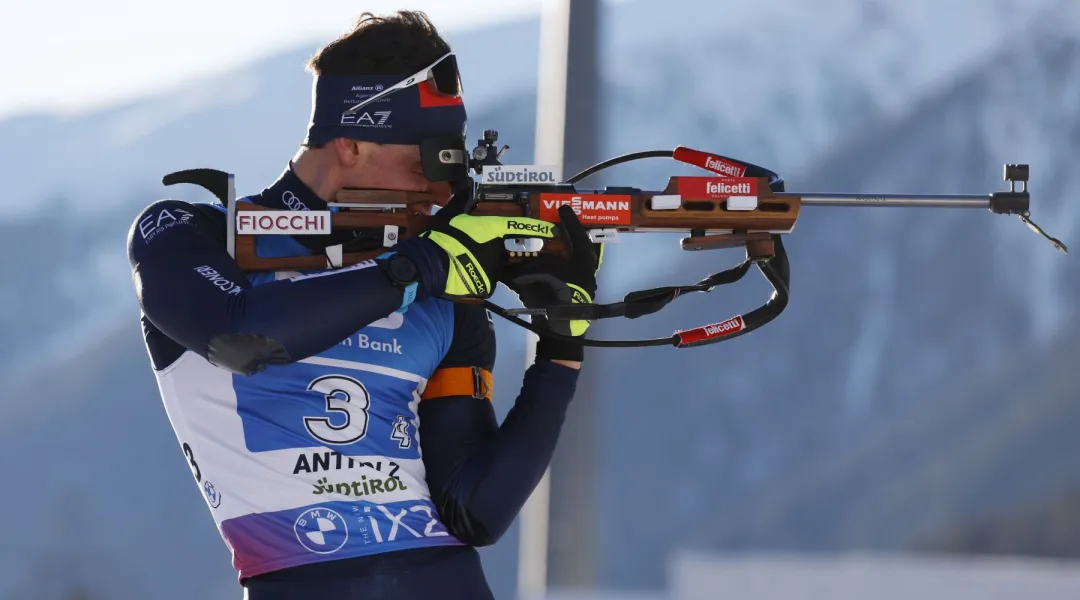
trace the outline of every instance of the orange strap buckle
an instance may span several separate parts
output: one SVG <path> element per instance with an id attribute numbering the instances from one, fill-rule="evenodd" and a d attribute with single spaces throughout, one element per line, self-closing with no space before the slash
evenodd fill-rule
<path id="1" fill-rule="evenodd" d="M 421 396 L 423 400 L 449 396 L 466 396 L 491 401 L 493 396 L 493 374 L 484 368 L 475 367 L 450 367 L 438 369 L 429 380 Z"/>

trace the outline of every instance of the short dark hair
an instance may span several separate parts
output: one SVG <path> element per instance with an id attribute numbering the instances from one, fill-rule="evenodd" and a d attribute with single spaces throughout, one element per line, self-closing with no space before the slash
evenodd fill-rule
<path id="1" fill-rule="evenodd" d="M 359 16 L 353 28 L 320 49 L 306 64 L 306 69 L 317 75 L 346 76 L 397 74 L 408 76 L 418 71 L 450 51 L 449 46 L 424 12 L 400 10 L 390 15 L 380 17 L 366 11 Z"/>

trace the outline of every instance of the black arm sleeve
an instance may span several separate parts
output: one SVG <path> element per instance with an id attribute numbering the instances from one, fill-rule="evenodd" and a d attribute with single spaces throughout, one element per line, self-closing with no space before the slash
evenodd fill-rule
<path id="1" fill-rule="evenodd" d="M 465 543 L 475 546 L 493 545 L 508 530 L 550 464 L 568 406 L 574 395 L 579 371 L 541 359 L 527 369 L 520 393 L 502 425 L 498 424 L 493 406 L 489 400 L 463 396 L 426 399 L 419 406 L 421 448 L 433 501 L 449 530 Z M 461 307 L 452 347 L 441 366 L 480 366 L 491 370 L 495 359 L 495 334 L 483 307 Z"/>
<path id="2" fill-rule="evenodd" d="M 127 239 L 128 255 L 139 304 L 147 319 L 166 336 L 217 365 L 236 373 L 251 374 L 270 364 L 283 364 L 300 360 L 328 349 L 362 327 L 393 312 L 402 304 L 403 292 L 372 262 L 309 277 L 286 279 L 253 286 L 225 248 L 225 217 L 180 200 L 159 201 L 143 211 L 133 223 Z"/>

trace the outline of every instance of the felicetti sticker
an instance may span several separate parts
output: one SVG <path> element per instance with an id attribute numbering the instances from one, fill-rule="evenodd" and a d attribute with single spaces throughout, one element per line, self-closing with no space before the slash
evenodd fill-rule
<path id="1" fill-rule="evenodd" d="M 571 206 L 580 221 L 584 224 L 631 225 L 631 197 L 627 195 L 548 193 L 542 193 L 540 197 L 541 201 L 540 219 L 551 222 L 559 222 L 558 208 L 565 204 Z"/>
<path id="2" fill-rule="evenodd" d="M 704 177 L 679 177 L 677 181 L 678 193 L 685 199 L 727 199 L 733 197 L 758 197 L 758 180 L 754 178 L 726 178 Z"/>
<path id="3" fill-rule="evenodd" d="M 722 176 L 735 177 L 744 177 L 747 167 L 704 152 L 680 146 L 674 150 L 673 158 L 678 161 L 698 166 L 716 173 Z"/>
<path id="4" fill-rule="evenodd" d="M 709 340 L 727 336 L 743 331 L 747 326 L 741 314 L 719 323 L 712 324 L 690 330 L 676 332 L 679 338 L 679 345 L 684 346 L 689 346 L 696 345 Z"/>

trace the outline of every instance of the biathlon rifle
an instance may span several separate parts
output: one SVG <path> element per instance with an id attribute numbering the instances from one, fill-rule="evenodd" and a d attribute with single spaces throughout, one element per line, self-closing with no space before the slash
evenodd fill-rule
<path id="1" fill-rule="evenodd" d="M 1030 219 L 1029 165 L 1005 164 L 1003 173 L 1010 189 L 981 195 L 833 193 L 801 193 L 785 191 L 783 178 L 767 168 L 722 155 L 684 147 L 627 154 L 598 163 L 563 181 L 549 167 L 503 165 L 498 160 L 507 147 L 496 149 L 497 131 L 487 130 L 469 156 L 462 141 L 426 140 L 420 146 L 425 175 L 432 181 L 454 179 L 448 173 L 467 171 L 472 197 L 467 212 L 479 216 L 525 216 L 558 223 L 558 206 L 569 203 L 595 242 L 614 242 L 623 233 L 662 232 L 689 234 L 679 244 L 687 252 L 743 247 L 747 256 L 739 265 L 689 285 L 662 287 L 628 293 L 621 302 L 606 304 L 557 304 L 537 309 L 507 309 L 482 299 L 456 299 L 460 302 L 481 302 L 492 312 L 534 332 L 590 347 L 630 347 L 671 345 L 681 348 L 704 346 L 744 335 L 772 321 L 786 308 L 789 298 L 789 267 L 781 236 L 792 232 L 804 206 L 917 207 L 988 208 L 991 213 L 1013 215 L 1065 253 L 1066 246 L 1042 230 Z M 236 200 L 233 174 L 213 169 L 191 169 L 165 175 L 163 184 L 193 183 L 210 190 L 228 209 L 227 247 L 230 253 L 244 271 L 299 271 L 340 268 L 369 260 L 391 249 L 394 244 L 425 231 L 430 216 L 416 212 L 410 205 L 432 201 L 430 194 L 382 189 L 342 189 L 326 211 L 280 211 Z M 774 289 L 767 302 L 750 312 L 655 339 L 602 340 L 565 336 L 544 330 L 517 315 L 545 315 L 548 319 L 589 320 L 623 317 L 632 319 L 656 312 L 678 297 L 691 292 L 705 292 L 740 280 L 752 266 L 757 267 Z M 652 191 L 629 187 L 607 187 L 602 190 L 578 189 L 575 183 L 603 169 L 636 159 L 665 157 L 708 171 L 706 176 L 671 176 L 662 190 Z M 282 257 L 260 257 L 256 252 L 255 234 L 324 235 L 343 231 L 354 232 L 349 242 L 328 246 L 323 254 Z M 510 264 L 544 253 L 568 254 L 557 227 L 555 239 L 522 238 L 505 241 Z"/>

